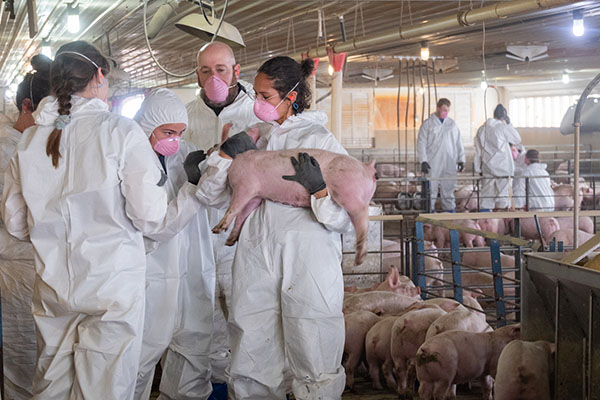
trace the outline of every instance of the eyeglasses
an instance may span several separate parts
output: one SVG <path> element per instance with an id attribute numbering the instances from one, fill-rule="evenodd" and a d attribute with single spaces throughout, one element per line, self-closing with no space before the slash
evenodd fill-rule
<path id="1" fill-rule="evenodd" d="M 267 101 L 272 98 L 273 98 L 279 94 L 274 94 L 270 96 L 266 97 L 265 97 L 260 94 L 256 93 L 256 91 L 252 89 L 253 90 L 248 91 L 247 93 L 249 97 L 253 100 L 254 100 L 258 99 L 263 101 Z"/>

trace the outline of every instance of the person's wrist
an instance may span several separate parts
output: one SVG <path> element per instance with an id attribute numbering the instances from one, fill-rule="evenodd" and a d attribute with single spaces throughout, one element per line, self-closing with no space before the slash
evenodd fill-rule
<path id="1" fill-rule="evenodd" d="M 313 194 L 313 196 L 317 199 L 319 199 L 327 196 L 328 195 L 328 191 L 326 187 L 325 188 L 318 191 Z"/>
<path id="2" fill-rule="evenodd" d="M 232 157 L 227 154 L 222 150 L 219 150 L 219 156 L 226 159 L 231 159 L 229 160 L 233 159 Z"/>

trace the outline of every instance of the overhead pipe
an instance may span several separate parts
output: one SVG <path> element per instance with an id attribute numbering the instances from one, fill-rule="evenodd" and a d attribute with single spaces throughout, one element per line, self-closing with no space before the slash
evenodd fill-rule
<path id="1" fill-rule="evenodd" d="M 416 62 L 414 58 L 412 61 L 412 73 L 413 95 L 413 159 L 414 169 L 416 172 L 417 168 L 416 145 L 417 145 L 416 132 L 417 107 L 417 100 L 416 77 Z"/>
<path id="2" fill-rule="evenodd" d="M 514 0 L 498 3 L 476 9 L 467 10 L 406 26 L 397 27 L 371 36 L 356 37 L 349 41 L 332 43 L 331 47 L 335 53 L 347 52 L 351 53 L 369 50 L 376 46 L 386 43 L 395 42 L 404 40 L 422 38 L 427 35 L 438 34 L 458 28 L 471 26 L 478 23 L 501 19 L 519 14 L 577 3 L 581 0 Z M 308 48 L 308 56 L 323 58 L 328 57 L 325 47 Z M 245 65 L 243 71 L 255 70 L 259 67 L 258 62 Z M 291 58 L 300 59 L 305 51 L 289 54 Z"/>

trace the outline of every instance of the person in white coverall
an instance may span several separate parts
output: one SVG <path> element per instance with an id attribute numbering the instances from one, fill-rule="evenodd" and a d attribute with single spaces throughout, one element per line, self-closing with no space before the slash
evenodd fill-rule
<path id="1" fill-rule="evenodd" d="M 194 398 L 205 399 L 211 394 L 209 352 L 213 321 L 215 274 L 214 260 L 210 238 L 211 233 L 205 206 L 183 229 L 167 242 L 161 243 L 147 255 L 146 288 L 146 303 L 142 350 L 137 382 L 135 400 L 149 398 L 156 365 L 173 339 L 173 345 L 190 346 L 200 356 L 195 357 L 197 379 L 204 382 L 202 390 Z M 174 199 L 178 191 L 188 180 L 184 167 L 184 161 L 189 153 L 197 149 L 179 138 L 188 125 L 188 116 L 183 104 L 172 91 L 162 88 L 152 90 L 146 97 L 134 118 L 148 137 L 167 177 L 165 184 L 169 200 Z M 200 328 L 192 342 L 183 332 L 190 323 Z M 190 308 L 192 313 L 183 313 Z"/>
<path id="2" fill-rule="evenodd" d="M 519 199 L 519 203 L 525 205 L 528 200 L 528 210 L 555 211 L 554 192 L 551 185 L 551 180 L 546 169 L 547 165 L 539 162 L 539 152 L 534 149 L 530 149 L 525 154 L 524 160 L 525 166 L 520 172 L 523 178 L 519 180 L 519 186 L 513 186 L 515 202 Z"/>
<path id="3" fill-rule="evenodd" d="M 508 116 L 505 108 L 500 103 L 494 111 L 494 118 L 490 118 L 478 130 L 475 140 L 475 149 L 474 166 L 475 172 L 480 173 L 483 178 L 480 184 L 480 211 L 490 211 L 494 209 L 506 209 L 510 206 L 509 189 L 514 171 L 514 162 L 511 151 L 510 144 L 517 145 L 521 143 L 521 138 L 517 131 L 506 121 Z"/>
<path id="4" fill-rule="evenodd" d="M 35 276 L 34 253 L 30 242 L 21 241 L 9 235 L 0 220 L 0 287 L 2 312 L 4 393 L 7 399 L 30 399 L 32 395 L 32 385 L 36 354 L 36 342 L 34 322 L 31 310 L 33 289 Z M 2 193 L 4 182 L 4 176 L 24 131 L 35 124 L 34 113 L 41 100 L 50 93 L 50 66 L 52 61 L 44 55 L 35 55 L 30 62 L 34 70 L 27 75 L 19 85 L 16 96 L 16 103 L 19 113 L 17 120 L 13 123 L 0 126 L 0 193 Z"/>
<path id="5" fill-rule="evenodd" d="M 166 178 L 145 134 L 134 121 L 110 113 L 107 106 L 109 62 L 94 47 L 82 40 L 61 45 L 52 64 L 51 83 L 54 96 L 46 98 L 40 105 L 35 127 L 26 131 L 9 166 L 0 210 L 9 233 L 21 240 L 30 239 L 35 250 L 36 274 L 32 309 L 36 328 L 38 351 L 33 386 L 33 399 L 73 399 L 94 398 L 126 400 L 133 398 L 141 350 L 145 299 L 146 258 L 143 235 L 160 241 L 162 233 L 178 232 L 198 211 L 201 205 L 195 194 L 197 187 L 188 183 L 182 187 L 173 202 L 167 204 Z"/>
<path id="6" fill-rule="evenodd" d="M 305 155 L 299 155 L 296 164 L 297 175 L 285 179 L 297 180 L 311 195 L 311 208 L 297 208 L 265 200 L 246 220 L 241 232 L 233 265 L 232 309 L 229 317 L 232 352 L 228 389 L 231 399 L 282 399 L 291 391 L 297 399 L 339 399 L 345 387 L 345 375 L 341 362 L 345 334 L 342 310 L 343 294 L 342 259 L 340 234 L 349 230 L 351 225 L 346 211 L 331 199 L 324 184 L 318 164 Z M 310 58 L 300 64 L 288 57 L 274 57 L 260 67 L 254 82 L 255 97 L 254 112 L 262 120 L 271 124 L 266 150 L 301 149 L 320 149 L 347 154 L 344 148 L 324 126 L 326 119 L 324 113 L 305 111 L 310 103 L 310 92 L 306 80 L 315 66 Z M 212 153 L 208 161 L 209 165 L 222 170 L 229 166 L 223 156 L 236 157 L 229 144 L 237 135 L 222 144 L 220 153 Z"/>
<path id="7" fill-rule="evenodd" d="M 215 42 L 201 49 L 198 55 L 198 68 L 197 73 L 198 85 L 202 88 L 198 98 L 186 105 L 190 124 L 182 136 L 201 150 L 206 150 L 221 142 L 223 127 L 231 123 L 231 133 L 238 133 L 259 122 L 253 111 L 253 100 L 247 95 L 252 89 L 251 85 L 238 79 L 240 68 L 230 47 L 223 43 Z M 229 311 L 231 298 L 231 267 L 236 247 L 224 245 L 229 232 L 223 232 L 217 235 L 211 234 L 217 274 L 215 310 L 215 322 L 213 334 L 211 357 L 212 379 L 213 383 L 226 383 L 225 371 L 230 361 L 230 347 L 227 332 L 226 317 Z M 223 208 L 211 207 L 208 210 L 210 226 L 216 226 L 226 212 L 227 203 Z M 185 365 L 181 365 L 184 369 L 175 376 L 171 375 L 176 371 L 165 371 L 163 378 L 170 381 L 179 380 L 179 376 L 187 376 L 184 381 L 193 382 L 194 372 L 185 372 Z M 194 383 L 190 383 L 187 389 L 181 388 L 179 392 L 183 397 Z M 215 391 L 219 391 L 219 386 L 215 384 Z"/>
<path id="8" fill-rule="evenodd" d="M 457 169 L 460 173 L 464 170 L 465 154 L 460 132 L 456 124 L 448 115 L 451 104 L 449 100 L 441 97 L 437 103 L 436 112 L 423 122 L 420 128 L 417 143 L 417 156 L 420 163 L 422 172 L 428 176 L 430 183 L 430 197 L 431 211 L 434 212 L 439 186 L 442 207 L 443 211 L 453 212 L 455 208 L 455 192 Z M 441 177 L 452 179 L 436 180 Z"/>

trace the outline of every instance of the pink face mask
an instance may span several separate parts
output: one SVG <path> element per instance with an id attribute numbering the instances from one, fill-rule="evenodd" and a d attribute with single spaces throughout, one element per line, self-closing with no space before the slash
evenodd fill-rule
<path id="1" fill-rule="evenodd" d="M 164 156 L 170 156 L 175 154 L 179 151 L 180 137 L 176 136 L 166 138 L 159 140 L 154 136 L 154 132 L 152 135 L 158 140 L 154 145 L 153 148 L 156 152 Z"/>
<path id="2" fill-rule="evenodd" d="M 257 97 L 254 102 L 254 106 L 253 109 L 256 116 L 258 118 L 265 122 L 270 122 L 276 120 L 280 118 L 279 114 L 277 110 L 278 108 L 292 91 L 298 86 L 299 82 L 298 81 L 288 92 L 280 102 L 275 106 L 271 104 L 265 100 Z"/>
<path id="3" fill-rule="evenodd" d="M 448 117 L 448 111 L 441 111 L 440 114 L 440 118 L 445 119 Z"/>
<path id="4" fill-rule="evenodd" d="M 216 103 L 220 103 L 224 102 L 227 98 L 229 93 L 229 89 L 236 85 L 229 86 L 221 79 L 215 75 L 211 75 L 205 82 L 204 85 L 204 89 L 208 98 L 212 101 Z"/>

